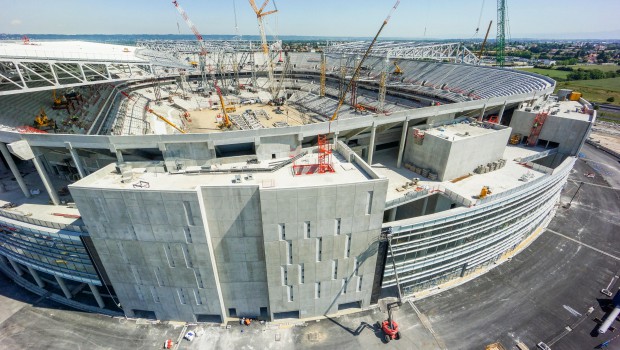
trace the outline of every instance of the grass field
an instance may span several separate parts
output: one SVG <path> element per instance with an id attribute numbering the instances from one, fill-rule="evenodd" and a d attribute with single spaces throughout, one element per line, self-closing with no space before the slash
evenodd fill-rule
<path id="1" fill-rule="evenodd" d="M 525 68 L 523 69 L 519 69 L 521 70 L 547 76 L 553 79 L 560 79 L 565 80 L 568 75 L 571 72 L 550 69 L 534 68 Z"/>
<path id="2" fill-rule="evenodd" d="M 575 66 L 570 66 L 571 68 L 576 69 L 575 70 L 580 68 L 584 70 L 589 70 L 598 69 L 604 72 L 610 71 L 614 71 L 620 70 L 620 65 L 573 65 Z"/>
<path id="3" fill-rule="evenodd" d="M 620 105 L 620 77 L 616 78 L 593 80 L 583 80 L 562 82 L 558 82 L 556 89 L 571 89 L 582 93 L 585 99 L 591 102 L 606 103 L 607 98 L 614 97 L 615 101 L 610 104 Z"/>

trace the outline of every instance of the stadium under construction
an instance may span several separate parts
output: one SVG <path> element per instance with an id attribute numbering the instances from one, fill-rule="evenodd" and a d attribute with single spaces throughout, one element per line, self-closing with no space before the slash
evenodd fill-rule
<path id="1" fill-rule="evenodd" d="M 76 42 L 1 42 L 0 47 L 0 133 L 3 171 L 0 201 L 0 269 L 22 287 L 74 308 L 111 315 L 197 322 L 222 322 L 241 317 L 259 317 L 266 320 L 313 318 L 369 308 L 388 296 L 418 297 L 474 277 L 529 244 L 553 216 L 563 186 L 597 114 L 588 102 L 568 90 L 552 96 L 556 81 L 536 74 L 478 65 L 478 58 L 459 43 L 422 44 L 380 41 L 369 50 L 369 42 L 334 43 L 316 52 L 284 52 L 280 42 L 238 41 L 146 41 L 130 46 Z"/>

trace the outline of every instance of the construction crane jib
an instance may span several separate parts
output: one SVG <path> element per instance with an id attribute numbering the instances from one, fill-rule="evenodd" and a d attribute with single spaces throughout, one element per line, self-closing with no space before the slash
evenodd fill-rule
<path id="1" fill-rule="evenodd" d="M 201 83 L 203 84 L 203 88 L 206 88 L 207 77 L 206 66 L 206 58 L 207 52 L 203 37 L 189 18 L 187 14 L 183 8 L 178 4 L 178 1 L 172 1 L 172 2 L 179 13 L 195 36 L 198 42 L 200 47 L 199 60 L 199 65 L 201 76 Z"/>
<path id="2" fill-rule="evenodd" d="M 269 83 L 272 96 L 275 92 L 274 79 L 274 71 L 273 64 L 269 55 L 269 49 L 266 37 L 263 21 L 263 17 L 277 12 L 279 10 L 275 9 L 270 11 L 263 12 L 268 4 L 269 4 L 270 0 L 265 0 L 260 8 L 258 8 L 254 0 L 249 0 L 249 2 L 256 15 L 260 33 L 262 45 L 262 51 L 268 67 Z M 273 98 L 277 98 L 274 95 Z"/>
<path id="3" fill-rule="evenodd" d="M 367 49 L 355 70 L 354 73 L 340 98 L 333 115 L 330 120 L 330 122 L 337 119 L 339 110 L 344 102 L 346 95 L 351 88 L 352 84 L 356 81 L 359 75 L 362 66 L 372 49 L 380 34 L 389 21 L 394 12 L 400 4 L 400 0 L 397 0 L 384 21 L 373 39 Z"/>

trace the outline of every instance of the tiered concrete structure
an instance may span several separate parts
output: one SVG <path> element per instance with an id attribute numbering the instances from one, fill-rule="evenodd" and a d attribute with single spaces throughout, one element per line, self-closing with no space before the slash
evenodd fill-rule
<path id="1" fill-rule="evenodd" d="M 289 54 L 293 70 L 284 85 L 291 102 L 314 113 L 312 122 L 294 126 L 196 134 L 143 134 L 151 129 L 138 113 L 120 105 L 123 93 L 143 96 L 130 104 L 142 106 L 154 84 L 135 78 L 116 87 L 97 110 L 85 134 L 20 133 L 19 121 L 7 122 L 0 132 L 5 191 L 0 198 L 7 207 L 0 210 L 0 269 L 29 290 L 82 310 L 170 320 L 221 322 L 243 316 L 256 316 L 271 320 L 316 317 L 370 306 L 382 297 L 395 295 L 397 272 L 405 295 L 417 295 L 491 265 L 501 256 L 519 250 L 551 216 L 569 172 L 596 116 L 587 101 L 562 102 L 551 96 L 555 83 L 547 78 L 515 71 L 466 65 L 400 60 L 405 75 L 387 85 L 386 114 L 358 114 L 351 109 L 335 122 L 323 122 L 334 108 L 335 82 L 341 74 L 341 54 L 328 58 L 326 98 L 318 96 L 319 54 Z M 334 173 L 294 175 L 293 165 L 316 164 L 316 136 L 325 134 L 334 149 Z M 374 80 L 384 68 L 384 57 L 369 59 L 365 79 L 360 84 L 364 103 L 373 102 Z M 533 125 L 535 116 L 542 111 L 550 113 L 541 129 Z M 391 233 L 396 272 L 384 233 Z M 536 146 L 524 146 L 536 128 Z M 482 186 L 490 187 L 491 194 L 479 199 Z M 138 124 L 117 124 L 123 117 Z M 238 73 L 250 77 L 247 66 Z"/>

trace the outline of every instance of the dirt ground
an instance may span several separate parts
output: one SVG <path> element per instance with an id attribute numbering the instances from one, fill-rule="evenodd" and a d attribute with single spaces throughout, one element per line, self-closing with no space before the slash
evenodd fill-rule
<path id="1" fill-rule="evenodd" d="M 616 135 L 603 134 L 594 132 L 593 131 L 590 135 L 593 141 L 598 142 L 602 146 L 606 147 L 616 152 L 620 153 L 620 136 Z"/>
<path id="2" fill-rule="evenodd" d="M 308 116 L 292 107 L 287 105 L 280 107 L 284 110 L 284 114 L 277 114 L 274 112 L 277 107 L 258 103 L 246 105 L 235 105 L 237 111 L 229 114 L 241 115 L 246 109 L 257 110 L 262 110 L 268 113 L 268 119 L 264 117 L 258 117 L 259 122 L 266 128 L 273 128 L 275 122 L 285 122 L 292 126 L 302 125 L 312 123 L 312 121 Z M 223 112 L 219 109 L 215 110 L 206 109 L 201 111 L 190 111 L 190 118 L 191 122 L 187 123 L 189 128 L 188 132 L 193 133 L 200 133 L 221 132 L 215 117 Z"/>

